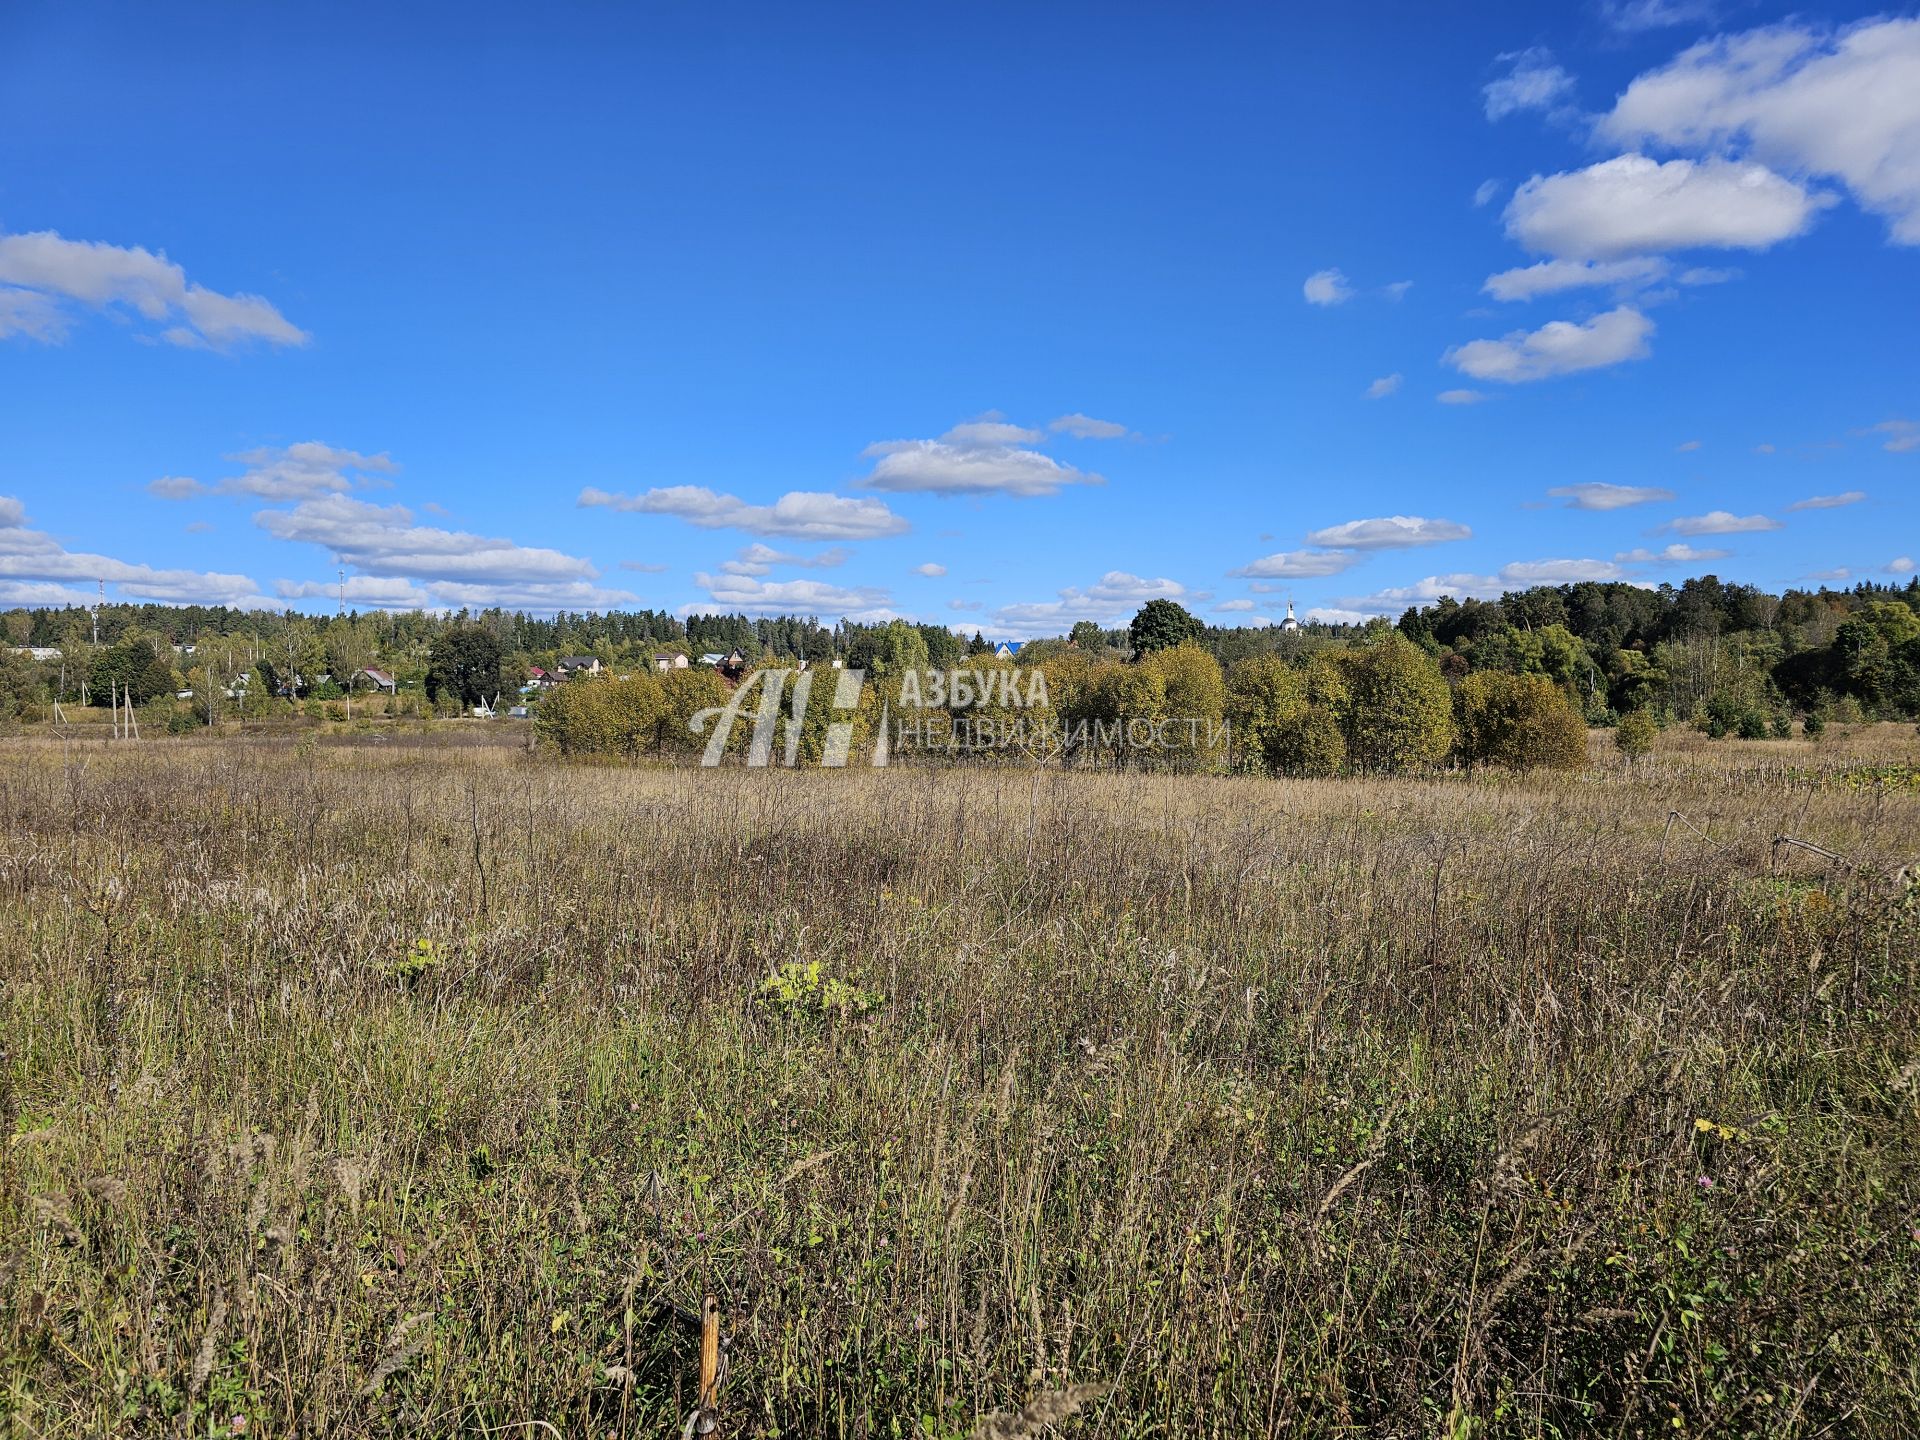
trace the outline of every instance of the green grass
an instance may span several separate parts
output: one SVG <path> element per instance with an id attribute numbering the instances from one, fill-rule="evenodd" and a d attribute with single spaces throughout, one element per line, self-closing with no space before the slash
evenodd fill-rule
<path id="1" fill-rule="evenodd" d="M 672 1311 L 720 1295 L 730 1362 L 720 1408 L 727 1435 L 959 1436 L 1038 1395 L 1098 1381 L 1068 1435 L 1909 1435 L 1920 1417 L 1920 890 L 1897 872 L 1920 848 L 1920 802 L 1908 794 L 1743 781 L 1731 762 L 1602 767 L 1575 777 L 1302 782 L 981 771 L 750 773 L 563 767 L 505 751 L 204 742 L 0 751 L 0 980 L 5 989 L 0 1212 L 0 1409 L 27 1436 L 484 1434 L 662 1435 L 692 1406 L 697 1336 Z M 1787 832 L 1846 858 L 1775 847 Z"/>

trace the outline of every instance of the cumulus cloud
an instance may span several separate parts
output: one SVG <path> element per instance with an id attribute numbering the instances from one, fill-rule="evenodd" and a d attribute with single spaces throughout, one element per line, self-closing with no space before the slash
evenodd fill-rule
<path id="1" fill-rule="evenodd" d="M 1665 279 L 1670 271 L 1667 262 L 1657 257 L 1634 257 L 1613 261 L 1550 260 L 1493 274 L 1483 285 L 1483 292 L 1501 301 L 1522 301 L 1571 289 L 1595 287 L 1637 288 Z"/>
<path id="2" fill-rule="evenodd" d="M 637 599 L 631 592 L 598 586 L 596 569 L 589 560 L 548 548 L 523 546 L 514 541 L 418 524 L 404 505 L 381 506 L 337 493 L 305 500 L 287 510 L 263 510 L 254 515 L 255 523 L 277 539 L 322 547 L 340 563 L 373 578 L 417 581 L 436 603 L 450 607 L 495 605 L 536 610 L 602 608 Z"/>
<path id="3" fill-rule="evenodd" d="M 347 578 L 344 589 L 346 604 L 355 609 L 402 611 L 432 609 L 439 604 L 431 593 L 403 578 L 357 575 Z M 283 600 L 338 600 L 343 592 L 338 581 L 293 581 L 282 579 L 275 583 L 275 594 Z"/>
<path id="4" fill-rule="evenodd" d="M 994 493 L 1025 497 L 1050 495 L 1065 485 L 1104 483 L 1099 475 L 1081 471 L 1027 446 L 1041 438 L 1037 432 L 989 418 L 955 426 L 937 439 L 886 441 L 869 445 L 863 454 L 877 462 L 863 483 L 873 488 L 898 493 L 922 492 L 949 496 Z M 1079 422 L 1087 417 L 1062 417 Z"/>
<path id="5" fill-rule="evenodd" d="M 1068 435 L 1080 439 L 1116 439 L 1129 438 L 1134 434 L 1126 426 L 1118 423 L 1094 418 L 1078 412 L 1053 419 L 1048 426 L 1049 431 Z"/>
<path id="6" fill-rule="evenodd" d="M 1320 306 L 1332 306 L 1340 304 L 1351 298 L 1354 292 L 1342 271 L 1337 268 L 1327 268 L 1310 275 L 1303 283 L 1303 294 L 1308 303 Z"/>
<path id="7" fill-rule="evenodd" d="M 1655 551 L 1642 547 L 1617 554 L 1614 559 L 1623 563 L 1640 564 L 1693 564 L 1725 558 L 1732 552 L 1716 548 L 1697 548 L 1682 542 L 1675 542 Z"/>
<path id="8" fill-rule="evenodd" d="M 997 632 L 1026 637 L 1062 634 L 1078 620 L 1091 620 L 1112 626 L 1121 622 L 1146 601 L 1157 598 L 1199 599 L 1178 582 L 1165 578 L 1145 578 L 1123 571 L 1109 571 L 1091 586 L 1062 588 L 1056 600 L 1008 605 L 994 611 L 993 622 Z"/>
<path id="9" fill-rule="evenodd" d="M 1367 399 L 1378 399 L 1388 397 L 1398 392 L 1402 385 L 1404 377 L 1398 372 L 1373 380 L 1365 392 Z"/>
<path id="10" fill-rule="evenodd" d="M 583 507 L 603 507 L 625 512 L 670 515 L 702 528 L 734 528 L 761 535 L 810 540 L 860 540 L 903 534 L 911 525 L 877 499 L 843 497 L 823 492 L 788 492 L 771 505 L 752 505 L 735 496 L 700 486 L 680 485 L 652 489 L 633 496 L 587 487 L 580 492 L 576 503 Z"/>
<path id="11" fill-rule="evenodd" d="M 243 608 L 267 603 L 257 584 L 245 575 L 160 568 L 92 553 L 70 551 L 50 534 L 29 528 L 24 504 L 15 497 L 0 496 L 0 580 L 9 584 L 17 597 L 32 592 L 48 597 L 44 603 L 70 603 L 67 597 L 74 582 L 90 586 L 103 580 L 115 587 L 121 599 L 173 604 L 225 605 Z M 94 597 L 80 590 L 74 603 L 84 603 Z M 43 603 L 15 598 L 15 603 Z"/>
<path id="12" fill-rule="evenodd" d="M 1832 197 L 1810 191 L 1757 163 L 1717 159 L 1660 161 L 1632 152 L 1573 172 L 1534 177 L 1517 189 L 1505 211 L 1507 233 L 1530 251 L 1576 260 L 1607 260 L 1698 247 L 1762 249 L 1803 233 Z"/>
<path id="13" fill-rule="evenodd" d="M 1500 180 L 1491 178 L 1482 182 L 1475 190 L 1473 197 L 1473 205 L 1477 208 L 1482 208 L 1496 198 L 1503 187 Z"/>
<path id="14" fill-rule="evenodd" d="M 932 578 L 944 577 L 948 573 L 947 566 L 934 562 L 927 562 L 915 567 L 913 572 L 922 576 Z"/>
<path id="15" fill-rule="evenodd" d="M 1900 575 L 1910 575 L 1915 573 L 1916 567 L 1915 562 L 1911 556 L 1900 556 L 1889 562 L 1886 569 L 1889 574 Z"/>
<path id="16" fill-rule="evenodd" d="M 1848 506 L 1863 501 L 1867 498 L 1866 492 L 1858 490 L 1850 490 L 1839 494 L 1820 496 L 1812 496 L 1790 504 L 1785 508 L 1790 511 L 1798 511 L 1837 508 Z"/>
<path id="17" fill-rule="evenodd" d="M 1566 499 L 1568 508 L 1595 511 L 1608 511 L 1643 504 L 1675 499 L 1673 491 L 1658 487 L 1622 485 L 1604 482 L 1587 482 L 1578 484 L 1549 488 L 1548 496 Z"/>
<path id="18" fill-rule="evenodd" d="M 11 334 L 50 343 L 65 338 L 74 307 L 132 313 L 161 327 L 156 338 L 171 344 L 227 348 L 253 340 L 278 345 L 304 345 L 311 337 L 287 320 L 272 304 L 257 295 L 223 294 L 188 281 L 182 267 L 146 249 L 66 239 L 54 231 L 0 235 L 0 338 Z"/>
<path id="19" fill-rule="evenodd" d="M 1229 575 L 1236 577 L 1275 579 L 1315 578 L 1339 574 L 1359 563 L 1363 557 L 1354 551 L 1328 550 L 1316 551 L 1300 550 L 1273 554 L 1254 560 L 1245 566 L 1229 571 Z"/>
<path id="20" fill-rule="evenodd" d="M 1713 535 L 1762 532 L 1781 529 L 1780 522 L 1764 515 L 1739 516 L 1725 510 L 1716 510 L 1700 516 L 1680 517 L 1658 528 L 1685 536 Z"/>
<path id="21" fill-rule="evenodd" d="M 400 469 L 385 452 L 371 455 L 310 440 L 281 448 L 261 447 L 225 457 L 246 467 L 240 475 L 227 477 L 209 486 L 187 477 L 165 476 L 148 484 L 149 492 L 164 499 L 184 499 L 203 494 L 239 495 L 274 501 L 298 500 L 386 483 L 385 479 Z"/>
<path id="22" fill-rule="evenodd" d="M 864 621 L 895 618 L 886 590 L 864 586 L 847 587 L 809 579 L 769 581 L 753 576 L 701 573 L 694 575 L 695 583 L 708 592 L 714 604 L 725 610 L 752 615 L 831 615 Z"/>
<path id="23" fill-rule="evenodd" d="M 1793 21 L 1706 40 L 1689 48 L 1668 65 L 1634 79 L 1598 126 L 1599 135 L 1624 145 L 1649 142 L 1669 148 L 1714 153 L 1742 152 L 1786 171 L 1839 178 L 1862 207 L 1886 218 L 1894 242 L 1920 245 L 1920 18 L 1873 19 L 1838 29 Z"/>
<path id="24" fill-rule="evenodd" d="M 1220 602 L 1213 607 L 1216 612 L 1227 613 L 1249 612 L 1254 609 L 1254 603 L 1251 599 L 1237 598 Z"/>
<path id="25" fill-rule="evenodd" d="M 1310 532 L 1306 538 L 1311 545 L 1331 549 L 1374 549 L 1405 548 L 1468 539 L 1472 533 L 1469 527 L 1451 520 L 1395 515 L 1347 522 Z"/>
<path id="26" fill-rule="evenodd" d="M 1499 57 L 1504 62 L 1512 62 L 1508 73 L 1483 87 L 1485 113 L 1489 120 L 1496 121 L 1519 111 L 1549 109 L 1561 102 L 1573 89 L 1573 77 L 1554 62 L 1551 52 L 1539 46 Z"/>
<path id="27" fill-rule="evenodd" d="M 721 568 L 726 574 L 752 576 L 765 575 L 777 566 L 801 568 L 832 568 L 843 564 L 853 553 L 842 547 L 833 547 L 810 556 L 781 552 L 758 541 L 743 548 L 735 558 L 724 563 Z"/>
<path id="28" fill-rule="evenodd" d="M 1495 598 L 1504 592 L 1537 586 L 1623 580 L 1626 574 L 1618 563 L 1584 559 L 1551 559 L 1510 563 L 1491 575 L 1462 572 L 1428 576 L 1405 586 L 1387 588 L 1366 596 L 1341 598 L 1338 607 L 1366 616 L 1388 613 L 1412 605 L 1428 604 L 1447 596 L 1458 598 Z"/>
<path id="29" fill-rule="evenodd" d="M 1442 359 L 1463 373 L 1480 380 L 1512 384 L 1539 380 L 1644 358 L 1650 353 L 1647 341 L 1656 328 L 1651 320 L 1631 306 L 1622 306 L 1582 323 L 1555 320 L 1532 332 L 1514 331 L 1502 338 L 1475 340 L 1448 350 Z"/>
<path id="30" fill-rule="evenodd" d="M 1465 406 L 1477 404 L 1487 398 L 1484 393 L 1471 389 L 1455 388 L 1439 392 L 1435 397 L 1439 404 L 1454 406 Z"/>

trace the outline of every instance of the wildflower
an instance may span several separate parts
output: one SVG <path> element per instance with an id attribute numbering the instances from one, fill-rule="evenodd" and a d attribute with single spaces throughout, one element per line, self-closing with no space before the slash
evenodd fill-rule
<path id="1" fill-rule="evenodd" d="M 1712 1179 L 1705 1175 L 1700 1175 L 1697 1182 L 1702 1189 L 1711 1189 L 1715 1186 Z"/>

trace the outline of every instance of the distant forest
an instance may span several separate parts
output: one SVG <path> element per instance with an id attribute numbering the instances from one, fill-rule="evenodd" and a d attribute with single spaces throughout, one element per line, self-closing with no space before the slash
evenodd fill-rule
<path id="1" fill-rule="evenodd" d="M 1179 611 L 1190 638 L 1225 665 L 1269 653 L 1296 661 L 1390 626 L 1429 654 L 1451 681 L 1478 670 L 1546 675 L 1596 724 L 1637 709 L 1711 730 L 1780 731 L 1792 715 L 1836 720 L 1920 717 L 1920 576 L 1907 583 L 1773 594 L 1708 576 L 1656 588 L 1593 582 L 1510 592 L 1495 600 L 1445 598 L 1363 626 L 1213 627 Z M 392 673 L 403 691 L 431 692 L 436 655 L 453 635 L 486 634 L 499 649 L 499 677 L 513 685 L 562 656 L 595 656 L 611 670 L 647 667 L 658 652 L 740 652 L 750 664 L 829 660 L 885 670 L 890 657 L 906 654 L 946 667 L 991 647 L 984 636 L 906 622 L 823 624 L 813 617 L 623 611 L 540 616 L 502 610 L 314 615 L 186 606 L 108 604 L 98 608 L 30 608 L 0 612 L 0 715 L 28 717 L 57 697 L 69 704 L 115 688 L 145 704 L 189 691 L 296 697 L 334 694 L 369 665 Z M 1109 661 L 1135 658 L 1137 635 L 1083 621 L 1067 636 L 1032 640 L 1020 655 L 1028 664 L 1075 652 Z"/>

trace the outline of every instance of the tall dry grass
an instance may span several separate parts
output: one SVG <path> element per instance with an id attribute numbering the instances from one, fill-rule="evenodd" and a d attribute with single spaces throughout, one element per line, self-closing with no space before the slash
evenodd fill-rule
<path id="1" fill-rule="evenodd" d="M 708 772 L 559 767 L 505 749 L 201 742 L 1 748 L 0 1407 L 24 1435 L 664 1433 L 692 1407 L 697 1333 L 684 1319 L 711 1286 L 727 1310 L 726 1434 L 956 1437 L 1053 1423 L 1082 1435 L 1910 1434 L 1920 1413 L 1919 891 L 1898 870 L 1920 858 L 1920 798 L 1817 784 L 1763 749 L 1668 753 L 1571 777 L 1299 782 L 990 771 Z M 763 977 L 796 960 L 885 1000 L 868 1014 L 756 999 Z"/>

